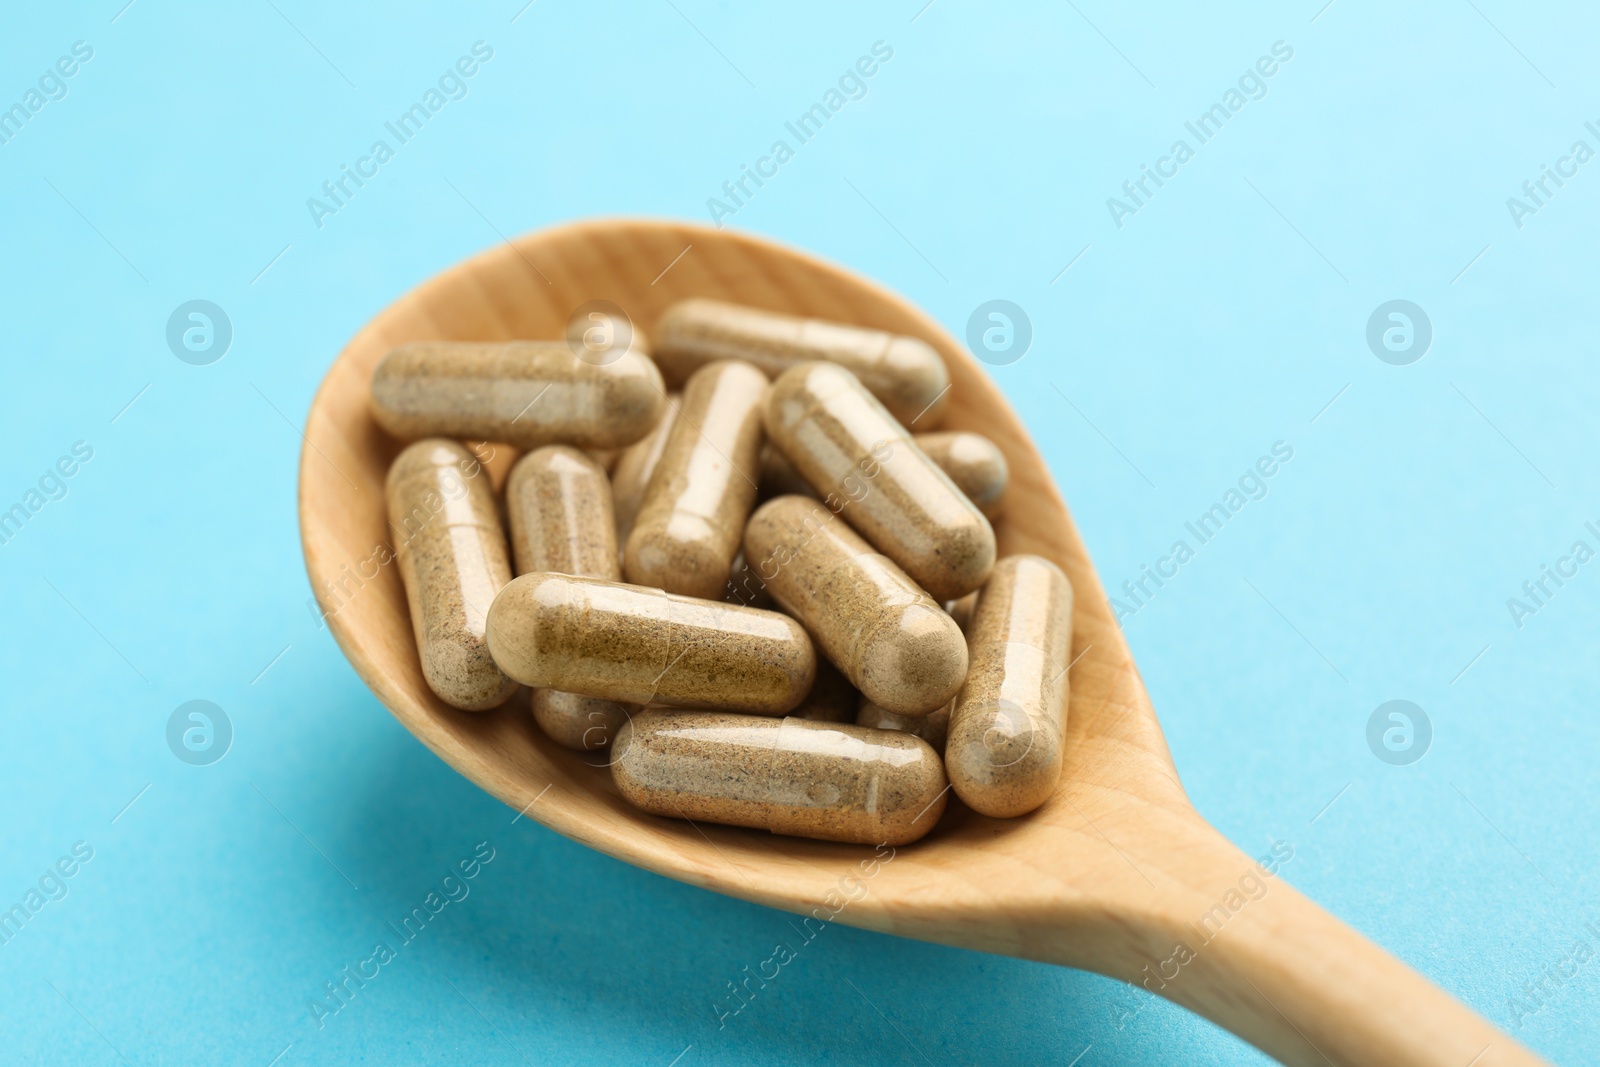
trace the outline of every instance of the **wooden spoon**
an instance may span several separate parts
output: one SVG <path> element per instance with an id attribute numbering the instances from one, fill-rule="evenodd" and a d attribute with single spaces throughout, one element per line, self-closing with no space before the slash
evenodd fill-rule
<path id="1" fill-rule="evenodd" d="M 1007 402 L 966 351 L 929 317 L 876 285 L 811 257 L 750 237 L 692 225 L 651 221 L 592 221 L 548 230 L 486 252 L 430 280 L 381 313 L 354 338 L 328 372 L 308 415 L 300 472 L 300 520 L 308 573 L 334 636 L 362 679 L 405 726 L 461 773 L 519 811 L 578 842 L 666 876 L 761 904 L 893 934 L 1092 970 L 1141 985 L 1222 1025 L 1286 1064 L 1484 1066 L 1542 1062 L 1448 995 L 1256 865 L 1198 816 L 1184 793 L 1147 694 L 1082 543 L 1040 456 Z M 597 758 L 559 748 L 536 731 L 524 706 L 479 715 L 454 711 L 431 694 L 421 673 L 384 515 L 384 474 L 398 447 L 368 416 L 368 379 L 378 358 L 401 341 L 437 339 L 559 338 L 572 311 L 589 301 L 610 300 L 649 333 L 668 304 L 694 295 L 876 327 L 922 338 L 943 354 L 952 380 L 946 426 L 988 434 L 1006 453 L 1013 479 L 1007 517 L 997 526 L 1001 553 L 1038 553 L 1063 566 L 1076 589 L 1075 643 L 1064 777 L 1054 798 L 1027 817 L 1003 822 L 981 817 L 953 800 L 939 827 L 915 846 L 875 850 L 644 816 L 624 804 Z M 503 446 L 483 446 L 492 476 L 500 478 L 514 456 Z"/>

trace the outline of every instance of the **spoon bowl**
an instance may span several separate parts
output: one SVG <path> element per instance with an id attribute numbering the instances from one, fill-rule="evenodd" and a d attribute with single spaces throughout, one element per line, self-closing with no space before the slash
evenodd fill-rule
<path id="1" fill-rule="evenodd" d="M 1193 809 L 1180 783 L 1153 708 L 1082 542 L 1042 459 L 1016 415 L 976 361 L 932 319 L 881 287 L 815 258 L 749 236 L 678 222 L 604 219 L 561 226 L 500 245 L 440 274 L 399 299 L 360 331 L 335 361 L 311 404 L 300 467 L 299 517 L 308 572 L 329 628 L 358 674 L 401 723 L 454 768 L 517 811 L 580 843 L 671 878 L 779 909 L 898 935 L 1092 970 L 1140 985 L 1216 1021 L 1286 1064 L 1489 1066 L 1542 1062 L 1441 990 L 1304 898 L 1263 865 L 1222 838 Z M 596 300 L 620 306 L 647 338 L 670 303 L 701 296 L 920 337 L 943 356 L 951 381 L 943 429 L 979 431 L 999 445 L 1011 469 L 1007 510 L 996 526 L 1000 554 L 1034 553 L 1058 563 L 1076 590 L 1064 775 L 1051 800 L 1022 819 L 986 819 L 954 800 L 928 837 L 897 849 L 835 844 L 644 815 L 623 802 L 600 754 L 573 752 L 542 736 L 521 701 L 488 713 L 460 713 L 435 698 L 423 679 L 384 512 L 384 472 L 401 447 L 369 414 L 369 379 L 379 358 L 402 341 L 560 338 L 574 310 Z M 507 445 L 477 446 L 497 485 L 515 457 Z"/>

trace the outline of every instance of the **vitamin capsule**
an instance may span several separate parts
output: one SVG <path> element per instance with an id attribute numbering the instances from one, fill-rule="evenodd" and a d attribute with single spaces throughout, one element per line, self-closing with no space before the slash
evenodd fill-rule
<path id="1" fill-rule="evenodd" d="M 617 558 L 611 496 L 605 473 L 591 457 L 568 446 L 547 446 L 524 454 L 513 467 L 504 490 L 517 574 L 552 571 L 617 581 L 621 578 Z"/>
<path id="2" fill-rule="evenodd" d="M 798 705 L 809 691 L 815 672 L 815 653 L 804 628 L 786 615 L 666 593 L 661 590 L 553 573 L 518 576 L 499 593 L 488 613 L 489 649 L 503 672 L 525 684 L 640 705 L 649 703 L 781 715 Z"/>
<path id="3" fill-rule="evenodd" d="M 659 322 L 656 359 L 668 381 L 680 382 L 704 364 L 729 357 L 749 361 L 773 379 L 800 362 L 826 360 L 848 368 L 903 423 L 927 430 L 936 427 L 943 415 L 950 378 L 939 354 L 919 339 L 823 320 L 801 318 L 711 300 L 695 299 L 672 305 Z"/>
<path id="4" fill-rule="evenodd" d="M 386 477 L 386 505 L 424 677 L 432 691 L 448 705 L 467 711 L 487 710 L 504 703 L 517 687 L 492 661 L 486 639 L 486 620 L 491 602 L 511 577 L 504 536 L 487 472 L 464 447 L 453 441 L 431 438 L 406 447 L 394 461 Z"/>
<path id="5" fill-rule="evenodd" d="M 912 735 L 789 718 L 778 719 L 702 712 L 645 712 L 619 731 L 612 774 L 623 799 L 651 814 L 766 829 L 775 833 L 851 843 L 901 845 L 920 839 L 936 824 L 945 807 L 946 778 L 938 756 L 926 743 Z"/>
<path id="6" fill-rule="evenodd" d="M 943 752 L 946 740 L 952 704 L 948 704 L 927 716 L 902 716 L 887 711 L 869 701 L 862 701 L 854 719 L 855 724 L 865 728 L 903 731 L 923 739 L 937 752 Z"/>
<path id="7" fill-rule="evenodd" d="M 657 420 L 665 398 L 659 372 L 649 358 L 633 351 L 618 351 L 609 362 L 591 363 L 579 358 L 565 341 L 517 341 L 495 342 L 435 341 L 404 344 L 386 354 L 374 371 L 370 388 L 376 422 L 393 435 L 408 440 L 434 435 L 501 442 L 528 449 L 555 442 L 602 450 L 630 444 L 645 436 Z"/>
<path id="8" fill-rule="evenodd" d="M 651 480 L 625 546 L 623 569 L 629 582 L 688 596 L 717 600 L 725 590 L 744 527 L 756 495 L 763 401 L 769 384 L 756 367 L 737 360 L 710 364 L 695 373 L 685 386 L 679 415 Z"/>
<path id="9" fill-rule="evenodd" d="M 844 676 L 825 658 L 819 657 L 815 680 L 805 700 L 790 713 L 791 717 L 822 722 L 838 722 L 849 723 L 855 721 L 857 705 L 862 701 L 860 695 Z"/>
<path id="10" fill-rule="evenodd" d="M 980 511 L 914 443 L 910 436 L 846 369 L 815 361 L 788 370 L 772 385 L 763 416 L 767 434 L 812 487 L 878 550 L 898 564 L 925 591 L 940 601 L 957 598 L 980 586 L 994 564 L 996 545 L 993 529 Z"/>
<path id="11" fill-rule="evenodd" d="M 669 395 L 656 424 L 644 438 L 622 450 L 611 472 L 613 506 L 619 544 L 625 544 L 637 515 L 650 479 L 665 449 L 679 413 L 680 398 L 678 394 Z"/>
<path id="12" fill-rule="evenodd" d="M 511 470 L 505 492 L 516 573 L 557 572 L 617 581 L 620 575 L 609 484 L 600 466 L 584 453 L 567 446 L 547 446 L 523 455 Z M 549 689 L 535 689 L 531 698 L 532 715 L 545 734 L 566 747 L 583 750 L 605 748 L 632 710 L 617 702 Z"/>
<path id="13" fill-rule="evenodd" d="M 823 505 L 808 498 L 785 495 L 760 506 L 746 528 L 745 556 L 778 603 L 803 623 L 829 660 L 871 701 L 898 714 L 923 716 L 946 704 L 959 690 L 967 671 L 967 645 L 957 624 L 892 561 L 880 554 Z"/>
<path id="14" fill-rule="evenodd" d="M 533 689 L 531 693 L 530 703 L 533 718 L 544 734 L 563 747 L 580 751 L 591 751 L 604 749 L 611 744 L 618 731 L 638 709 L 633 705 L 608 699 L 590 697 L 554 689 Z"/>
<path id="15" fill-rule="evenodd" d="M 1036 809 L 1052 795 L 1062 773 L 1072 632 L 1073 591 L 1067 578 L 1055 564 L 1034 555 L 1004 557 L 981 592 L 967 631 L 972 665 L 951 716 L 945 758 L 952 787 L 968 806 L 983 814 L 998 818 L 1015 817 Z"/>
<path id="16" fill-rule="evenodd" d="M 937 432 L 912 435 L 912 440 L 992 522 L 1002 513 L 1003 497 L 1008 484 L 1008 468 L 1004 455 L 987 437 L 969 432 Z M 809 485 L 783 453 L 769 443 L 763 445 L 760 456 L 761 490 L 764 497 L 791 494 L 817 496 L 816 490 Z"/>
<path id="17" fill-rule="evenodd" d="M 914 435 L 913 439 L 919 447 L 983 513 L 991 522 L 1000 516 L 1009 478 L 1008 466 L 1004 455 L 992 441 L 981 435 L 969 432 L 941 432 Z"/>

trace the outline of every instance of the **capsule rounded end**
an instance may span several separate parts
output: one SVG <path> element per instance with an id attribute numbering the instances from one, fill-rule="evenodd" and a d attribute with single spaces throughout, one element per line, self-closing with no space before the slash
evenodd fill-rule
<path id="1" fill-rule="evenodd" d="M 657 321 L 655 329 L 657 340 L 655 351 L 669 353 L 691 346 L 699 340 L 705 329 L 705 322 L 731 310 L 737 310 L 736 306 L 706 298 L 688 298 L 673 303 L 665 310 Z"/>
<path id="2" fill-rule="evenodd" d="M 386 477 L 386 492 L 392 493 L 407 483 L 420 478 L 438 479 L 440 471 L 452 468 L 468 470 L 475 460 L 471 453 L 458 441 L 441 437 L 431 437 L 413 442 L 403 449 L 390 464 Z M 463 494 L 466 490 L 464 479 L 448 474 L 443 476 L 446 480 L 446 488 L 458 488 Z"/>
<path id="3" fill-rule="evenodd" d="M 497 667 L 511 678 L 528 685 L 538 685 L 541 680 L 536 669 L 538 659 L 537 636 L 539 630 L 536 600 L 537 589 L 549 575 L 536 573 L 517 577 L 501 589 L 491 604 L 486 621 L 488 651 Z"/>
<path id="4" fill-rule="evenodd" d="M 908 734 L 896 734 L 893 740 L 900 751 L 892 770 L 885 770 L 879 787 L 888 794 L 879 809 L 874 843 L 895 846 L 910 844 L 922 838 L 937 825 L 947 805 L 948 781 L 943 763 L 937 751 L 920 737 Z"/>
<path id="5" fill-rule="evenodd" d="M 1009 482 L 1009 466 L 1004 454 L 994 442 L 980 434 L 964 431 L 940 433 L 918 434 L 915 439 L 917 444 L 951 479 L 962 492 L 992 522 L 1004 512 L 1004 499 Z"/>
<path id="6" fill-rule="evenodd" d="M 672 515 L 668 521 L 635 526 L 629 534 L 624 551 L 623 570 L 629 583 L 659 588 L 671 593 L 711 600 L 720 599 L 728 584 L 732 561 L 721 549 L 722 533 L 703 517 L 679 512 Z"/>
<path id="7" fill-rule="evenodd" d="M 855 377 L 848 369 L 829 362 L 808 361 L 797 364 L 780 374 L 769 387 L 763 411 L 764 427 L 769 438 L 780 443 L 786 440 L 788 432 L 800 423 L 818 403 L 842 390 L 853 388 L 856 383 Z"/>
<path id="8" fill-rule="evenodd" d="M 601 448 L 620 448 L 633 444 L 646 437 L 659 422 L 667 401 L 663 377 L 653 358 L 631 349 L 623 352 L 612 361 L 596 372 L 609 386 L 604 403 L 606 414 L 604 422 L 607 431 L 596 435 L 594 440 L 584 443 Z"/>
<path id="9" fill-rule="evenodd" d="M 469 648 L 456 642 L 438 641 L 422 658 L 423 674 L 430 688 L 442 701 L 459 710 L 473 712 L 487 711 L 503 705 L 516 691 L 518 683 L 501 671 L 481 644 Z"/>
<path id="10" fill-rule="evenodd" d="M 1062 737 L 1045 717 L 1030 714 L 1019 705 L 1003 699 L 982 705 L 959 707 L 952 720 L 945 751 L 945 763 L 951 786 L 964 803 L 981 814 L 996 818 L 1014 818 L 1035 810 L 1053 795 L 1064 766 Z"/>
<path id="11" fill-rule="evenodd" d="M 531 706 L 533 718 L 542 731 L 555 742 L 567 748 L 582 751 L 593 751 L 607 748 L 629 717 L 628 707 L 619 702 L 548 689 L 538 689 L 532 693 Z"/>
<path id="12" fill-rule="evenodd" d="M 634 742 L 634 724 L 630 717 L 620 725 L 613 736 L 610 763 L 613 781 L 624 800 L 635 807 L 648 809 L 649 788 L 635 773 L 635 764 L 629 758 Z"/>
<path id="13" fill-rule="evenodd" d="M 931 602 L 914 604 L 897 613 L 870 635 L 859 650 L 857 685 L 865 697 L 893 714 L 918 716 L 929 714 L 949 702 L 962 686 L 968 670 L 968 651 L 963 632 L 950 617 Z"/>
<path id="14" fill-rule="evenodd" d="M 961 521 L 942 530 L 938 553 L 928 566 L 918 568 L 922 573 L 910 573 L 930 595 L 941 602 L 958 599 L 982 586 L 993 571 L 997 557 L 997 544 L 992 524 L 974 507 L 965 509 Z"/>

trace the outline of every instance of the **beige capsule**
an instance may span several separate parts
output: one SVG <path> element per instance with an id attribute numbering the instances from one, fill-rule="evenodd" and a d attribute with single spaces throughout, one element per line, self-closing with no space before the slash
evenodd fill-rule
<path id="1" fill-rule="evenodd" d="M 996 444 L 985 436 L 970 432 L 961 431 L 917 434 L 913 438 L 917 445 L 983 513 L 992 522 L 1001 515 L 1009 478 L 1009 469 L 1004 455 Z"/>
<path id="2" fill-rule="evenodd" d="M 546 446 L 523 455 L 513 467 L 506 484 L 505 497 L 516 573 L 557 572 L 617 581 L 620 574 L 609 484 L 601 467 L 591 456 L 567 446 Z M 566 747 L 585 750 L 605 748 L 633 709 L 617 702 L 549 689 L 536 689 L 531 696 L 532 715 L 545 734 Z"/>
<path id="3" fill-rule="evenodd" d="M 997 543 L 989 520 L 916 445 L 910 436 L 848 370 L 828 363 L 810 362 L 787 371 L 771 386 L 764 415 L 766 433 L 812 487 L 876 548 L 897 563 L 924 591 L 941 601 L 958 598 L 981 585 L 994 564 Z"/>
<path id="4" fill-rule="evenodd" d="M 424 677 L 432 691 L 450 706 L 471 712 L 502 705 L 516 689 L 516 683 L 501 672 L 491 657 L 486 639 L 487 617 L 492 601 L 511 577 L 505 538 L 487 472 L 468 450 L 455 441 L 432 439 L 415 442 L 396 457 L 386 477 L 386 506 Z"/>
<path id="5" fill-rule="evenodd" d="M 375 368 L 370 387 L 374 417 L 385 430 L 402 439 L 441 436 L 504 442 L 526 450 L 554 442 L 595 449 L 617 448 L 638 441 L 655 425 L 665 400 L 660 373 L 648 357 L 633 351 L 612 352 L 604 363 L 582 360 L 565 341 L 514 341 L 494 342 L 432 341 L 407 343 L 390 351 Z"/>
<path id="6" fill-rule="evenodd" d="M 804 701 L 790 713 L 791 717 L 815 721 L 849 723 L 855 721 L 857 705 L 862 701 L 860 695 L 845 677 L 826 658 L 818 657 L 816 676 L 811 689 Z"/>
<path id="7" fill-rule="evenodd" d="M 545 570 L 620 581 L 610 487 L 603 470 L 589 455 L 568 446 L 546 446 L 527 453 L 518 459 L 507 479 L 505 494 L 513 554 L 518 575 Z"/>
<path id="8" fill-rule="evenodd" d="M 624 549 L 623 571 L 629 582 L 705 599 L 723 596 L 744 527 L 756 495 L 763 404 L 769 383 L 753 365 L 739 361 L 722 361 L 705 366 L 690 378 L 684 389 L 679 415 L 649 484 Z"/>
<path id="9" fill-rule="evenodd" d="M 863 728 L 903 731 L 923 739 L 937 752 L 943 753 L 945 745 L 953 702 L 926 716 L 905 716 L 892 713 L 869 701 L 862 700 L 855 716 L 854 723 Z"/>
<path id="10" fill-rule="evenodd" d="M 488 612 L 488 643 L 496 663 L 511 677 L 525 684 L 639 705 L 655 702 L 673 706 L 745 711 L 754 714 L 782 715 L 801 703 L 813 682 L 816 663 L 813 645 L 802 626 L 783 614 L 671 594 L 655 589 L 551 572 L 519 576 L 503 589 Z"/>
<path id="11" fill-rule="evenodd" d="M 903 845 L 921 838 L 936 824 L 946 805 L 946 778 L 938 756 L 925 742 L 911 735 L 792 718 L 773 719 L 734 714 L 650 711 L 636 717 L 619 734 L 612 766 L 614 780 L 624 800 L 653 815 L 766 829 L 775 833 L 849 843 Z"/>
<path id="12" fill-rule="evenodd" d="M 911 439 L 992 522 L 1000 516 L 1009 479 L 1008 465 L 1004 455 L 992 441 L 976 433 L 959 431 L 914 434 Z M 816 496 L 817 492 L 782 453 L 769 442 L 762 447 L 760 458 L 761 490 L 766 497 L 789 494 Z"/>
<path id="13" fill-rule="evenodd" d="M 1055 564 L 1034 555 L 1003 557 L 981 592 L 967 631 L 972 665 L 952 713 L 944 756 L 952 786 L 967 806 L 985 815 L 1002 818 L 1019 816 L 1035 809 L 1051 797 L 1062 773 L 1072 633 L 1073 591 L 1067 578 Z"/>
<path id="14" fill-rule="evenodd" d="M 922 340 L 825 320 L 803 318 L 705 299 L 691 299 L 671 306 L 659 322 L 656 359 L 669 382 L 680 382 L 706 363 L 727 358 L 746 359 L 774 379 L 796 364 L 813 360 L 829 361 L 850 369 L 900 421 L 928 429 L 936 427 L 943 415 L 949 386 L 948 372 L 939 354 Z"/>
<path id="15" fill-rule="evenodd" d="M 803 623 L 827 657 L 866 698 L 898 714 L 925 715 L 947 703 L 958 691 L 967 672 L 967 647 L 960 628 L 897 564 L 876 551 L 821 503 L 805 497 L 784 495 L 759 507 L 747 525 L 744 548 L 748 562 L 779 604 Z"/>
<path id="16" fill-rule="evenodd" d="M 630 716 L 638 712 L 635 705 L 604 698 L 598 698 L 552 689 L 533 689 L 530 696 L 531 714 L 542 732 L 563 747 L 580 751 L 595 751 L 607 748 Z"/>
<path id="17" fill-rule="evenodd" d="M 613 507 L 619 544 L 625 544 L 644 498 L 645 491 L 665 449 L 679 414 L 681 397 L 675 393 L 669 395 L 655 425 L 645 437 L 621 451 L 611 472 Z"/>

